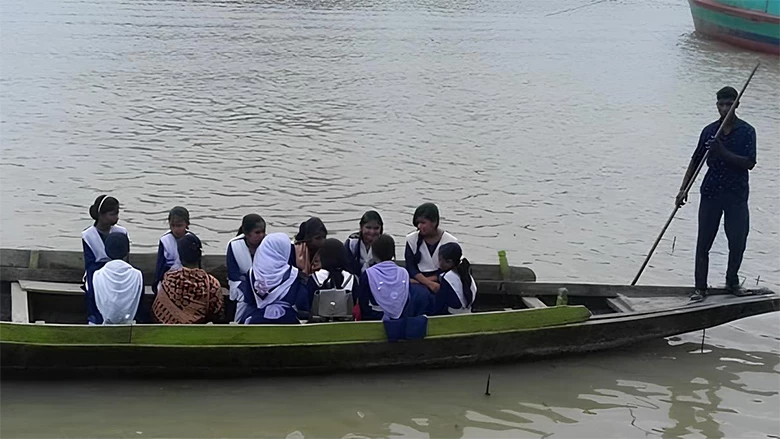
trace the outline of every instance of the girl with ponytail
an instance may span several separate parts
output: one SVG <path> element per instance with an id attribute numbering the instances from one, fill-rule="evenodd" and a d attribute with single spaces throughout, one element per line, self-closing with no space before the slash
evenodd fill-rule
<path id="1" fill-rule="evenodd" d="M 92 280 L 94 272 L 103 267 L 110 259 L 106 253 L 105 242 L 110 233 L 122 233 L 127 235 L 127 230 L 123 227 L 116 225 L 119 218 L 119 203 L 116 198 L 105 195 L 98 196 L 89 209 L 90 216 L 94 221 L 93 225 L 82 231 L 82 240 L 84 255 L 85 271 L 83 288 L 86 294 L 87 308 L 87 319 L 89 324 L 103 324 L 103 318 L 98 310 L 95 300 Z"/>
<path id="2" fill-rule="evenodd" d="M 340 240 L 334 238 L 330 238 L 325 240 L 323 247 L 319 252 L 321 264 L 322 268 L 314 272 L 310 277 L 307 284 L 308 296 L 308 307 L 305 309 L 310 309 L 315 295 L 320 290 L 335 289 L 353 292 L 357 284 L 357 278 L 348 271 L 348 264 L 347 252 L 343 244 Z"/>
<path id="3" fill-rule="evenodd" d="M 467 313 L 471 312 L 472 307 L 477 291 L 476 284 L 471 274 L 471 267 L 469 261 L 462 257 L 462 249 L 458 243 L 452 242 L 442 245 L 439 251 L 439 263 L 442 270 L 440 288 L 435 298 L 434 315 L 443 315 Z"/>

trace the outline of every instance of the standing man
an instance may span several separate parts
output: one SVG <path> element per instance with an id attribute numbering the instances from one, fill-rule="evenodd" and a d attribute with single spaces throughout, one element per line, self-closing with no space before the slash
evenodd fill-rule
<path id="1" fill-rule="evenodd" d="M 708 169 L 701 186 L 701 195 L 698 217 L 698 232 L 695 262 L 695 289 L 690 297 L 692 301 L 699 301 L 705 298 L 708 286 L 707 282 L 709 258 L 709 252 L 719 229 L 721 217 L 724 216 L 724 227 L 729 249 L 728 266 L 726 274 L 726 288 L 735 295 L 745 294 L 740 285 L 738 273 L 742 261 L 749 229 L 749 211 L 748 207 L 749 181 L 748 171 L 753 169 L 756 163 L 756 138 L 755 129 L 746 122 L 736 117 L 736 112 L 727 118 L 728 111 L 739 95 L 733 87 L 725 87 L 717 92 L 717 108 L 720 115 L 719 120 L 706 126 L 702 132 L 676 199 L 677 206 L 683 206 L 687 200 L 685 190 L 704 155 L 706 150 L 710 151 L 707 161 Z M 713 138 L 722 123 L 724 127 L 720 138 Z"/>

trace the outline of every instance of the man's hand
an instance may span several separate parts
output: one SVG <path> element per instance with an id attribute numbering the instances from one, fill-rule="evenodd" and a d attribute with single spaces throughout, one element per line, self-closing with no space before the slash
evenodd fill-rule
<path id="1" fill-rule="evenodd" d="M 677 207 L 682 207 L 687 201 L 687 194 L 685 191 L 685 189 L 681 189 L 677 195 L 676 198 L 675 202 Z"/>
<path id="2" fill-rule="evenodd" d="M 711 138 L 711 139 L 707 141 L 705 145 L 710 152 L 714 156 L 722 156 L 725 151 L 725 147 L 723 143 L 720 139 L 715 138 Z"/>

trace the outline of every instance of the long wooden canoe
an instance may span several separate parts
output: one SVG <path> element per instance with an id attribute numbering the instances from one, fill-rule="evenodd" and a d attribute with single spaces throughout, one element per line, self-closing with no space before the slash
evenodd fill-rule
<path id="1" fill-rule="evenodd" d="M 365 370 L 404 366 L 437 367 L 517 360 L 606 349 L 689 332 L 780 309 L 780 295 L 765 290 L 746 297 L 734 297 L 719 289 L 703 302 L 692 304 L 686 299 L 690 288 L 680 287 L 539 283 L 530 269 L 513 267 L 507 279 L 502 279 L 497 266 L 481 265 L 474 267 L 479 292 L 473 315 L 430 317 L 426 339 L 388 343 L 381 322 L 348 322 L 319 324 L 251 326 L 226 324 L 192 325 L 140 325 L 84 326 L 84 298 L 77 286 L 83 271 L 80 253 L 2 249 L 0 253 L 0 288 L 2 319 L 0 323 L 0 365 L 3 377 L 26 376 L 194 376 L 231 377 L 257 374 L 302 373 Z M 155 255 L 133 255 L 131 262 L 151 278 Z M 224 272 L 223 257 L 205 257 L 204 267 L 219 277 Z M 564 287 L 569 291 L 569 306 L 554 306 L 558 289 Z"/>

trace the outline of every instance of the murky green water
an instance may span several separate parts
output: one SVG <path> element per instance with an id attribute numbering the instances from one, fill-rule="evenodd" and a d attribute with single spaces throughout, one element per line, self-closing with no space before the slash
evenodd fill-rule
<path id="1" fill-rule="evenodd" d="M 763 351 L 725 347 L 729 339 L 746 337 L 740 324 L 713 329 L 702 352 L 699 333 L 668 343 L 662 340 L 626 350 L 515 365 L 435 371 L 404 370 L 393 373 L 213 381 L 157 381 L 5 382 L 2 389 L 2 437 L 340 437 L 612 437 L 770 437 L 778 434 L 780 402 L 776 386 L 780 365 L 779 350 Z M 756 318 L 744 324 L 772 330 L 778 321 Z M 490 396 L 485 395 L 487 376 L 491 375 Z M 766 342 L 778 346 L 777 337 Z"/>

